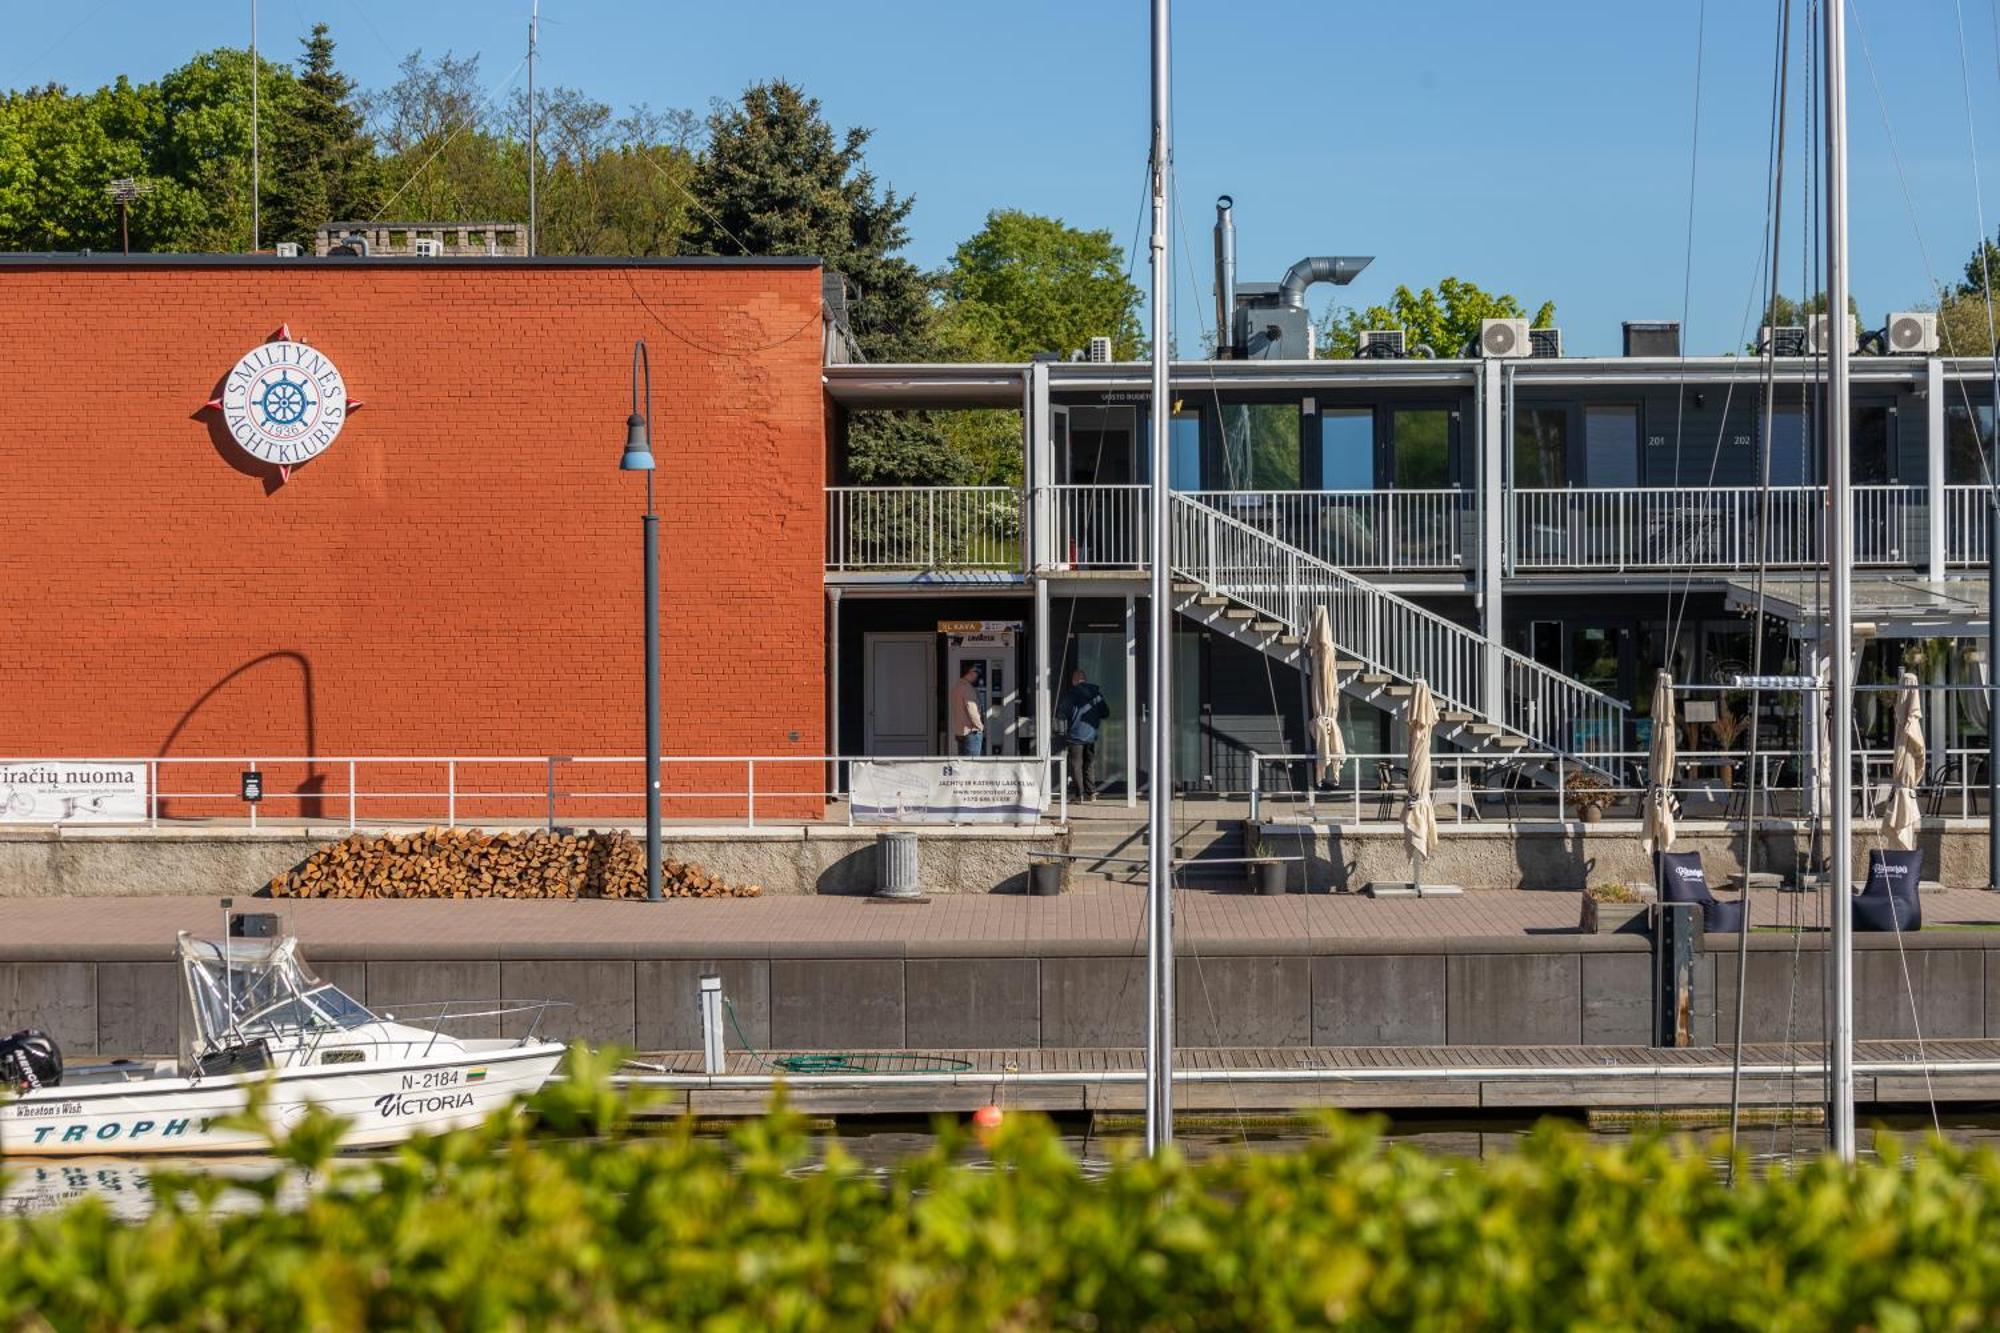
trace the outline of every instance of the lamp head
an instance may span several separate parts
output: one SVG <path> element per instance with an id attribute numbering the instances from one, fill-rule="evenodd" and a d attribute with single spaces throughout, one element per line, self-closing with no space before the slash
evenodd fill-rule
<path id="1" fill-rule="evenodd" d="M 635 412 L 628 417 L 626 441 L 619 469 L 626 471 L 653 471 L 655 464 L 650 444 L 648 423 L 644 417 Z"/>

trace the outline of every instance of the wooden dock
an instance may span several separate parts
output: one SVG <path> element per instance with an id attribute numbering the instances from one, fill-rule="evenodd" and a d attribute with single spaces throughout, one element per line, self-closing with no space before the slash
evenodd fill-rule
<path id="1" fill-rule="evenodd" d="M 1177 1053 L 1177 1105 L 1191 1111 L 1292 1111 L 1317 1108 L 1448 1112 L 1670 1108 L 1727 1104 L 1732 1060 L 1729 1047 L 1662 1049 L 1634 1046 L 1426 1046 L 1366 1047 L 1188 1048 Z M 730 1053 L 722 1075 L 703 1074 L 700 1052 L 669 1052 L 645 1057 L 626 1082 L 659 1098 L 655 1113 L 727 1117 L 762 1112 L 779 1083 L 791 1108 L 813 1115 L 913 1115 L 967 1112 L 989 1104 L 1061 1114 L 1135 1110 L 1142 1106 L 1142 1052 L 1135 1048 L 1055 1049 L 931 1051 L 929 1067 L 909 1070 L 910 1052 L 882 1052 L 903 1067 L 897 1071 L 791 1074 L 774 1063 L 788 1055 L 825 1056 L 825 1052 Z M 2000 1103 L 2000 1040 L 1866 1041 L 1857 1048 L 1856 1102 L 1867 1105 Z M 1824 1051 L 1817 1043 L 1747 1045 L 1743 1084 L 1746 1105 L 1809 1106 L 1824 1100 Z"/>

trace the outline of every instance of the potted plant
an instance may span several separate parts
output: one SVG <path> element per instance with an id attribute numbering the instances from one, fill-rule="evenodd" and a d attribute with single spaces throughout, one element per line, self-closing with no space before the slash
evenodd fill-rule
<path id="1" fill-rule="evenodd" d="M 1636 886 L 1615 882 L 1604 882 L 1585 888 L 1582 905 L 1581 928 L 1588 933 L 1602 933 L 1644 930 L 1647 911 L 1655 896 L 1650 886 Z"/>
<path id="2" fill-rule="evenodd" d="M 1723 752 L 1733 752 L 1747 729 L 1747 721 L 1725 701 L 1719 708 L 1716 719 L 1708 725 L 1710 730 Z M 1733 760 L 1726 760 L 1719 763 L 1722 784 L 1726 787 L 1734 786 L 1735 764 Z"/>
<path id="3" fill-rule="evenodd" d="M 1607 779 L 1597 774 L 1578 772 L 1570 775 L 1564 783 L 1566 799 L 1583 823 L 1596 823 L 1601 819 L 1603 810 L 1611 804 L 1613 797 L 1611 786 Z"/>

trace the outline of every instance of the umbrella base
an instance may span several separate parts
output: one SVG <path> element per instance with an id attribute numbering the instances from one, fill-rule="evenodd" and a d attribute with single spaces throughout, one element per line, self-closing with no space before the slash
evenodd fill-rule
<path id="1" fill-rule="evenodd" d="M 1362 888 L 1363 895 L 1375 898 L 1458 897 L 1465 893 L 1461 886 L 1425 882 L 1420 885 L 1409 881 L 1371 881 Z"/>

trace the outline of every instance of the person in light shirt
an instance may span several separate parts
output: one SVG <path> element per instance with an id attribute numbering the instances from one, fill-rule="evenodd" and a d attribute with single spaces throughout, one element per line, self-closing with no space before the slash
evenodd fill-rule
<path id="1" fill-rule="evenodd" d="M 981 672 L 980 663 L 967 661 L 950 689 L 948 716 L 957 754 L 967 757 L 980 757 L 983 752 L 985 723 L 977 688 Z"/>

